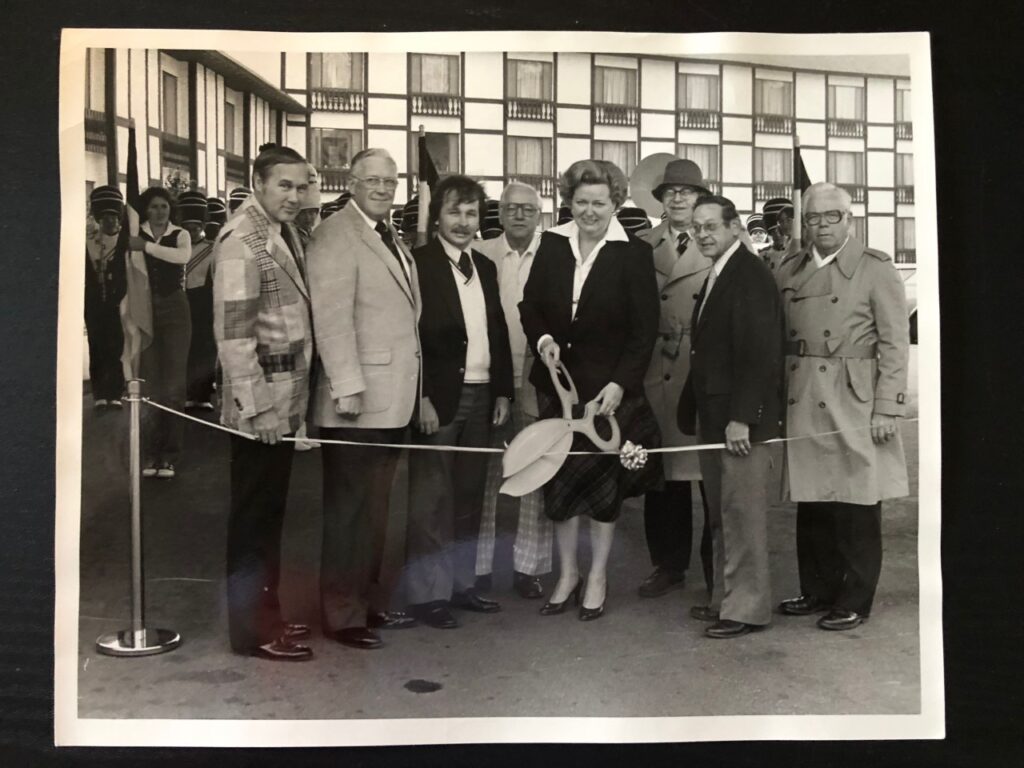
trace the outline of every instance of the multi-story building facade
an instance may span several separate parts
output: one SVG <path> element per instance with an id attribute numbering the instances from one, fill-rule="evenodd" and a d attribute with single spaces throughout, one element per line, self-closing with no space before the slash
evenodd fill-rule
<path id="1" fill-rule="evenodd" d="M 304 115 L 307 108 L 226 54 L 214 51 L 119 49 L 89 49 L 86 64 L 86 187 L 109 183 L 125 184 L 129 125 L 135 127 L 140 186 L 160 185 L 180 189 L 195 186 L 211 196 L 224 196 L 233 187 L 250 184 L 251 163 L 260 144 L 270 141 L 282 143 L 287 119 L 294 114 Z"/>
<path id="2" fill-rule="evenodd" d="M 384 147 L 396 158 L 403 181 L 395 201 L 400 206 L 415 192 L 419 127 L 424 128 L 432 157 L 441 172 L 463 172 L 480 180 L 493 197 L 513 178 L 531 183 L 541 192 L 546 226 L 558 207 L 557 174 L 575 160 L 591 157 L 610 159 L 629 174 L 642 158 L 661 151 L 689 158 L 700 164 L 710 188 L 731 198 L 746 215 L 774 196 L 792 197 L 794 145 L 797 139 L 811 181 L 828 180 L 846 187 L 853 199 L 856 232 L 867 244 L 893 254 L 899 265 L 915 264 L 913 154 L 909 77 L 898 65 L 860 73 L 827 68 L 783 66 L 773 62 L 576 53 L 234 53 L 186 51 L 91 51 L 87 71 L 87 154 L 90 181 L 122 178 L 128 120 L 147 128 L 139 145 L 140 178 L 152 184 L 194 183 L 212 195 L 248 182 L 252 156 L 261 142 L 278 141 L 300 150 L 319 170 L 325 200 L 346 188 L 351 157 L 367 146 Z"/>

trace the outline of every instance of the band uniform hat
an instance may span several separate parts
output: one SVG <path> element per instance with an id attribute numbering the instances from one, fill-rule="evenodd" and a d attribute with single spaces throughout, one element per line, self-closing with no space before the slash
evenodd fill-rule
<path id="1" fill-rule="evenodd" d="M 779 213 L 785 210 L 792 216 L 795 210 L 793 204 L 788 198 L 780 197 L 770 199 L 764 203 L 762 210 L 765 225 L 769 230 L 777 226 L 777 217 Z"/>
<path id="2" fill-rule="evenodd" d="M 481 233 L 481 237 L 485 240 L 499 237 L 504 231 L 500 221 L 500 204 L 498 200 L 490 199 L 486 201 L 486 212 L 480 227 Z"/>
<path id="3" fill-rule="evenodd" d="M 393 208 L 391 214 L 391 222 L 394 229 L 399 232 L 401 231 L 403 212 L 403 208 Z"/>
<path id="4" fill-rule="evenodd" d="M 344 208 L 353 195 L 350 191 L 344 190 L 338 197 L 321 205 L 320 210 L 321 220 L 325 219 Z"/>
<path id="5" fill-rule="evenodd" d="M 207 222 L 208 207 L 207 196 L 201 192 L 193 190 L 187 190 L 178 195 L 176 206 L 177 217 L 179 225 L 183 225 L 191 223 L 203 225 Z"/>
<path id="6" fill-rule="evenodd" d="M 564 205 L 559 207 L 557 215 L 556 227 L 557 226 L 567 223 L 573 219 L 571 209 L 567 206 Z"/>
<path id="7" fill-rule="evenodd" d="M 234 213 L 241 204 L 252 194 L 252 190 L 249 188 L 242 185 L 231 190 L 229 194 L 228 204 L 231 213 Z"/>
<path id="8" fill-rule="evenodd" d="M 226 222 L 227 216 L 227 208 L 225 203 L 222 199 L 215 197 L 209 197 L 207 200 L 207 208 L 208 218 L 210 222 L 222 224 Z"/>
<path id="9" fill-rule="evenodd" d="M 653 196 L 660 201 L 665 189 L 669 187 L 684 186 L 690 187 L 705 195 L 711 194 L 705 185 L 701 170 L 697 164 L 691 160 L 685 159 L 674 159 L 666 165 L 662 179 L 652 190 Z"/>
<path id="10" fill-rule="evenodd" d="M 90 215 L 97 219 L 106 213 L 122 214 L 124 203 L 124 198 L 119 188 L 112 185 L 103 185 L 94 188 L 90 194 Z"/>
<path id="11" fill-rule="evenodd" d="M 419 195 L 413 195 L 407 202 L 402 209 L 400 232 L 406 236 L 412 235 L 417 232 L 418 222 Z"/>
<path id="12" fill-rule="evenodd" d="M 640 232 L 651 228 L 651 222 L 645 210 L 638 207 L 624 207 L 619 209 L 616 215 L 619 221 L 628 233 L 635 235 Z"/>
<path id="13" fill-rule="evenodd" d="M 755 212 L 748 217 L 746 223 L 746 229 L 748 233 L 752 234 L 753 232 L 758 230 L 767 232 L 764 220 L 764 216 L 762 214 Z"/>

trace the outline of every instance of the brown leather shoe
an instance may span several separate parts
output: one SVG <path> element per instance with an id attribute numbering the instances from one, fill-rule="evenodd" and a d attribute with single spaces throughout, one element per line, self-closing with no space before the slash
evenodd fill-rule
<path id="1" fill-rule="evenodd" d="M 698 620 L 708 622 L 718 622 L 720 617 L 719 612 L 708 606 L 699 606 L 692 606 L 689 612 L 691 617 Z"/>
<path id="2" fill-rule="evenodd" d="M 820 618 L 817 622 L 818 627 L 825 630 L 836 631 L 840 631 L 852 629 L 860 625 L 867 620 L 867 616 L 856 612 L 842 609 L 833 609 L 826 615 Z"/>
<path id="3" fill-rule="evenodd" d="M 780 613 L 788 615 L 799 616 L 804 616 L 828 610 L 830 606 L 817 598 L 809 595 L 801 595 L 797 597 L 784 600 L 778 606 Z"/>
<path id="4" fill-rule="evenodd" d="M 705 634 L 709 637 L 720 639 L 729 639 L 742 636 L 752 632 L 760 631 L 765 628 L 760 625 L 754 625 L 727 619 L 720 619 L 719 621 L 711 625 L 705 629 Z"/>

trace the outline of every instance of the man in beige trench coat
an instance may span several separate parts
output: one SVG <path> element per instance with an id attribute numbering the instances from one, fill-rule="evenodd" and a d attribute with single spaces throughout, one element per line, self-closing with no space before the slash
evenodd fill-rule
<path id="1" fill-rule="evenodd" d="M 693 445 L 697 439 L 683 434 L 677 426 L 676 413 L 679 399 L 690 368 L 691 320 L 694 306 L 712 264 L 701 252 L 690 233 L 694 208 L 698 197 L 711 194 L 704 185 L 700 168 L 690 160 L 681 159 L 668 162 L 662 180 L 651 192 L 662 203 L 667 216 L 661 224 L 639 236 L 652 245 L 659 289 L 660 313 L 659 333 L 645 381 L 645 391 L 657 419 L 665 447 Z M 645 494 L 644 514 L 646 538 L 654 569 L 637 590 L 642 597 L 656 597 L 682 585 L 690 560 L 692 545 L 692 481 L 700 481 L 701 475 L 696 451 L 664 454 L 665 489 Z M 701 557 L 706 586 L 710 594 L 713 569 L 710 532 L 707 523 L 707 505 L 701 485 L 705 522 L 701 545 Z"/>
<path id="2" fill-rule="evenodd" d="M 870 613 L 881 567 L 881 500 L 908 495 L 908 477 L 897 420 L 904 415 L 909 351 L 909 325 L 903 284 L 888 254 L 866 247 L 851 235 L 850 195 L 827 182 L 812 185 L 804 195 L 804 221 L 808 247 L 784 260 L 777 274 L 787 321 L 786 369 L 788 380 L 787 436 L 785 481 L 790 499 L 797 502 L 797 546 L 801 596 L 783 601 L 779 610 L 792 616 L 830 611 L 817 622 L 821 629 L 844 630 L 858 626 Z M 805 439 L 791 438 L 841 430 L 841 434 Z"/>

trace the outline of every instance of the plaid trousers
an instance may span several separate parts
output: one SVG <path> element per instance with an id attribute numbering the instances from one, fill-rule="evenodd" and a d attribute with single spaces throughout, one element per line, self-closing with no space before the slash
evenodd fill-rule
<path id="1" fill-rule="evenodd" d="M 528 575 L 537 576 L 552 572 L 553 526 L 544 513 L 543 489 L 538 489 L 518 499 L 519 512 L 516 536 L 513 545 L 513 566 L 515 571 Z M 502 481 L 501 454 L 493 454 L 488 466 L 475 569 L 476 575 L 486 575 L 492 573 L 496 533 L 496 517 L 499 492 Z M 493 447 L 503 447 L 503 439 L 509 439 L 530 424 L 536 421 L 536 417 L 525 412 L 522 407 L 522 390 L 517 388 L 511 410 L 510 421 L 505 427 L 494 431 Z"/>

